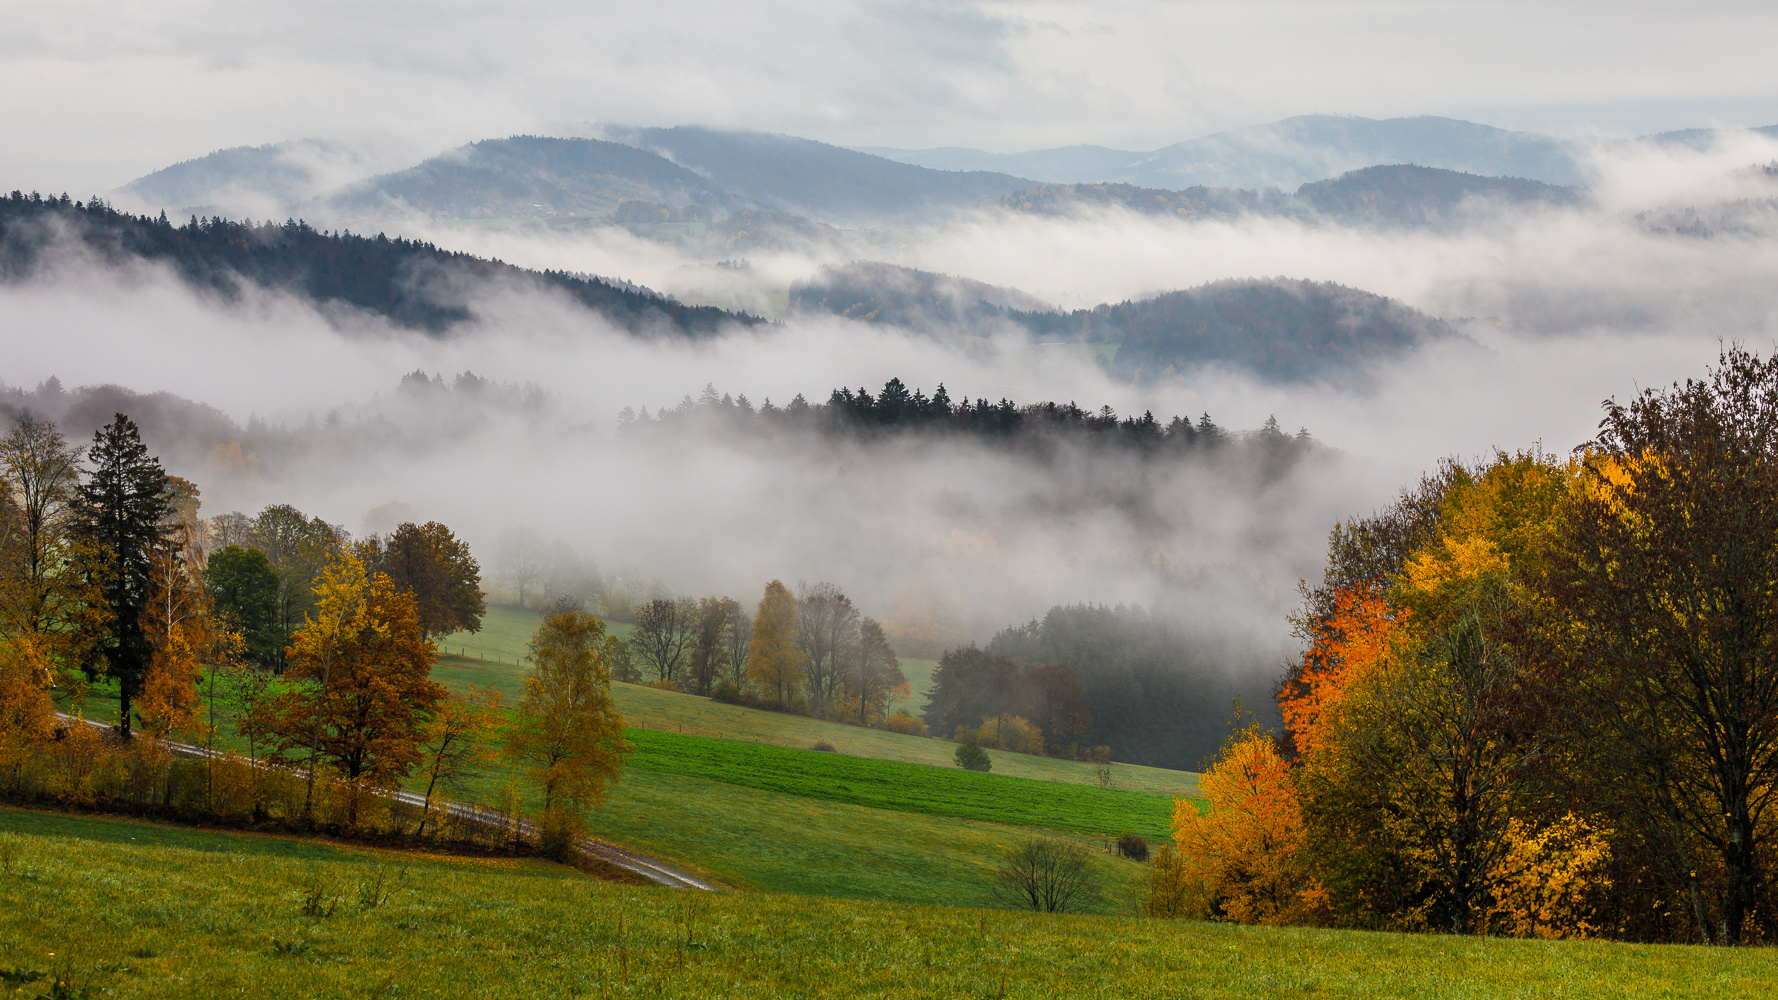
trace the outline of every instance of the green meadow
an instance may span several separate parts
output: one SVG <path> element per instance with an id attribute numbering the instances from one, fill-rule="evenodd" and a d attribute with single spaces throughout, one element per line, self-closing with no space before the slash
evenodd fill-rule
<path id="1" fill-rule="evenodd" d="M 791 896 L 766 892 L 702 894 L 610 884 L 543 861 L 404 854 L 323 842 L 0 809 L 0 977 L 7 994 L 32 997 L 209 998 L 477 997 L 760 998 L 830 997 L 1189 998 L 1233 1000 L 1286 997 L 1417 998 L 1757 998 L 1771 995 L 1773 969 L 1770 951 L 1369 933 L 1150 920 L 1128 916 L 1052 915 Z"/>
<path id="2" fill-rule="evenodd" d="M 803 797 L 902 811 L 1103 835 L 1128 830 L 1158 841 L 1169 836 L 1173 799 L 1168 796 L 898 762 L 634 729 L 625 734 L 638 748 L 627 766 Z"/>

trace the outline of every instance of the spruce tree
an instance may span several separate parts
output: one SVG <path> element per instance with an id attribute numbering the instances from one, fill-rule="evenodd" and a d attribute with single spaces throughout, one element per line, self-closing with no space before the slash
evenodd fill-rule
<path id="1" fill-rule="evenodd" d="M 151 593 L 151 557 L 164 532 L 163 521 L 172 506 L 168 478 L 157 458 L 149 455 L 133 422 L 120 412 L 111 423 L 97 432 L 88 455 L 92 470 L 80 490 L 79 529 L 85 540 L 101 548 L 104 569 L 97 584 L 111 619 L 98 648 L 108 674 L 118 680 L 120 689 L 119 728 L 127 739 L 131 729 L 132 698 L 139 692 L 152 650 L 140 619 Z M 96 663 L 88 672 L 96 678 Z"/>

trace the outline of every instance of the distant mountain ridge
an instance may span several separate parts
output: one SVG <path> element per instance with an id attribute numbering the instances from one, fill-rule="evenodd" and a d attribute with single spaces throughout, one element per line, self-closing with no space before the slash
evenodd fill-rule
<path id="1" fill-rule="evenodd" d="M 1197 186 L 1260 189 L 1275 187 L 1290 188 L 1360 168 L 1382 164 L 1410 164 L 1484 175 L 1518 177 L 1559 185 L 1581 185 L 1587 180 L 1574 143 L 1537 133 L 1513 131 L 1455 119 L 1428 116 L 1379 120 L 1348 116 L 1310 115 L 1225 131 L 1149 151 L 1124 151 L 1095 146 L 1075 146 L 1004 155 L 953 148 L 920 151 L 862 146 L 863 151 L 905 163 L 954 169 L 999 170 L 1052 183 L 1122 182 L 1148 188 L 1178 190 Z"/>
<path id="2" fill-rule="evenodd" d="M 1584 190 L 1517 178 L 1488 177 L 1441 169 L 1400 164 L 1366 167 L 1331 179 L 1306 183 L 1293 193 L 1199 186 L 1177 191 L 1143 188 L 1123 183 L 1045 185 L 1004 196 L 997 204 L 1006 209 L 1027 214 L 1063 216 L 1113 205 L 1139 214 L 1189 220 L 1229 220 L 1252 215 L 1359 226 L 1446 229 L 1464 225 L 1501 209 L 1571 206 L 1585 202 Z"/>
<path id="3" fill-rule="evenodd" d="M 884 220 L 904 221 L 939 210 L 965 208 L 1034 184 L 1030 179 L 989 171 L 951 171 L 912 165 L 808 139 L 762 132 L 732 132 L 700 127 L 644 128 L 609 126 L 602 130 L 607 138 L 655 152 L 706 177 L 738 197 L 761 207 L 793 213 L 833 224 L 850 225 Z"/>

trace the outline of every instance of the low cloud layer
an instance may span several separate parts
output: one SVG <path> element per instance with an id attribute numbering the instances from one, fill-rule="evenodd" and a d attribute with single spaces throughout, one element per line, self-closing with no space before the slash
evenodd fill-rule
<path id="1" fill-rule="evenodd" d="M 393 501 L 459 529 L 490 562 L 500 531 L 521 523 L 613 568 L 631 567 L 680 591 L 752 598 L 766 579 L 835 580 L 884 617 L 915 587 L 948 602 L 975 639 L 1065 601 L 1133 602 L 1156 607 L 1239 646 L 1245 670 L 1270 670 L 1291 647 L 1285 616 L 1298 578 L 1316 574 L 1331 523 L 1387 502 L 1399 485 L 1445 458 L 1538 444 L 1560 453 L 1592 436 L 1602 399 L 1702 373 L 1723 339 L 1770 350 L 1778 308 L 1778 243 L 1771 234 L 1681 236 L 1650 223 L 1661 211 L 1771 199 L 1771 178 L 1749 167 L 1778 157 L 1778 148 L 1750 141 L 1718 151 L 1601 160 L 1597 206 L 1503 219 L 1452 234 L 1350 229 L 1279 222 L 1181 224 L 1114 212 L 1079 220 L 986 216 L 877 247 L 894 261 L 1017 287 L 1061 306 L 1083 305 L 1222 278 L 1272 274 L 1336 281 L 1389 295 L 1455 322 L 1463 334 L 1377 368 L 1366 383 L 1267 384 L 1232 370 L 1207 370 L 1156 383 L 1119 383 L 1079 356 L 1014 343 L 954 342 L 836 318 L 797 317 L 701 343 L 646 341 L 606 328 L 565 301 L 492 289 L 477 294 L 474 323 L 438 340 L 260 293 L 228 307 L 193 293 L 153 267 L 120 273 L 72 258 L 38 282 L 0 287 L 0 321 L 9 333 L 7 383 L 28 388 L 54 374 L 66 387 L 114 382 L 140 392 L 163 390 L 217 407 L 242 428 L 255 418 L 287 429 L 255 469 L 191 446 L 170 456 L 176 470 L 199 481 L 210 513 L 287 501 L 358 532 L 372 509 Z M 704 388 L 780 403 L 842 385 L 876 388 L 893 375 L 930 392 L 942 380 L 953 396 L 1053 400 L 1161 416 L 1210 414 L 1225 427 L 1254 428 L 1273 415 L 1288 433 L 1305 426 L 1324 447 L 1282 479 L 1256 484 L 1247 470 L 1195 459 L 1147 464 L 1084 449 L 1042 463 L 973 441 L 805 444 L 732 439 L 719 433 L 620 435 L 616 416 L 625 407 L 667 408 Z M 747 270 L 714 268 L 671 247 L 611 229 L 573 237 L 441 228 L 421 235 L 521 264 L 612 274 L 688 297 L 770 299 L 840 251 L 760 256 Z M 464 370 L 532 392 L 524 407 L 467 398 L 420 404 L 396 389 L 414 369 L 450 378 Z"/>

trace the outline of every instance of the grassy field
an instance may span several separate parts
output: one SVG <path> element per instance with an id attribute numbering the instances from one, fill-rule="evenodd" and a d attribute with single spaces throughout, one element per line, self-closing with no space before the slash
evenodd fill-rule
<path id="1" fill-rule="evenodd" d="M 722 703 L 693 695 L 659 690 L 640 685 L 613 684 L 613 697 L 628 726 L 801 749 L 825 741 L 843 755 L 952 767 L 956 745 L 945 739 L 917 737 Z M 432 676 L 451 688 L 496 687 L 511 705 L 522 697 L 523 667 L 451 656 L 441 658 Z M 1043 780 L 1097 785 L 1096 767 L 1092 764 L 990 750 L 994 773 Z M 1171 795 L 1196 795 L 1196 774 L 1120 763 L 1112 765 L 1113 787 Z"/>
<path id="2" fill-rule="evenodd" d="M 638 746 L 630 767 L 805 797 L 894 810 L 1095 834 L 1115 834 L 1126 829 L 1160 841 L 1169 835 L 1173 799 L 1168 796 L 972 772 L 952 767 L 937 767 L 855 757 L 813 751 L 632 729 L 625 734 Z"/>
<path id="3" fill-rule="evenodd" d="M 52 995 L 48 978 L 26 982 L 35 972 L 74 980 L 60 995 L 160 998 L 534 997 L 819 997 L 1198 998 L 1208 1000 L 1314 996 L 1450 1000 L 1503 997 L 1765 997 L 1771 994 L 1772 956 L 1768 950 L 1473 939 L 1151 921 L 1130 917 L 1040 915 L 742 893 L 705 895 L 613 885 L 537 861 L 424 857 L 325 844 L 0 809 L 0 973 L 7 993 Z M 379 872 L 394 892 L 378 905 L 365 905 Z M 324 916 L 304 915 L 303 901 L 318 891 Z"/>

